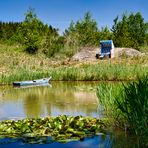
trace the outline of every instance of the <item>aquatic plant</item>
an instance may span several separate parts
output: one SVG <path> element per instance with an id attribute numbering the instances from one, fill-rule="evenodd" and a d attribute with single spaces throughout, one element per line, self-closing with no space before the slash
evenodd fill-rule
<path id="1" fill-rule="evenodd" d="M 126 85 L 123 85 L 123 90 L 117 98 L 116 96 L 115 103 L 117 106 L 118 110 L 120 110 L 123 114 L 127 121 L 130 126 L 130 128 L 134 131 L 136 135 L 141 136 L 147 135 L 148 137 L 148 75 L 147 77 L 139 78 L 138 81 L 134 82 L 131 82 Z"/>
<path id="2" fill-rule="evenodd" d="M 138 143 L 141 143 L 148 146 L 147 138 L 148 134 L 148 76 L 144 76 L 144 77 L 138 79 L 137 81 L 125 83 L 117 85 L 113 84 L 103 84 L 98 87 L 97 92 L 98 97 L 100 102 L 104 109 L 106 115 L 110 122 L 118 127 L 123 127 L 127 129 L 134 134 L 138 136 Z"/>
<path id="3" fill-rule="evenodd" d="M 70 140 L 79 140 L 85 137 L 92 136 L 96 134 L 97 132 L 102 133 L 104 132 L 105 124 L 101 120 L 94 118 L 78 116 L 74 117 L 71 116 L 61 115 L 62 116 L 54 117 L 35 118 L 13 121 L 15 120 L 8 120 L 0 122 L 0 137 L 6 137 L 19 138 L 32 139 L 31 142 L 35 142 L 36 138 L 42 137 L 52 137 L 52 140 L 56 141 L 65 142 L 69 141 Z"/>
<path id="4" fill-rule="evenodd" d="M 121 124 L 121 120 L 123 120 L 121 113 L 121 112 L 118 111 L 115 102 L 116 97 L 120 95 L 120 91 L 124 88 L 122 88 L 122 84 L 121 82 L 117 83 L 113 83 L 104 82 L 100 83 L 97 89 L 97 93 L 99 105 L 99 108 L 103 108 L 103 110 L 104 116 L 108 118 L 111 124 L 114 124 L 118 126 L 122 126 Z"/>

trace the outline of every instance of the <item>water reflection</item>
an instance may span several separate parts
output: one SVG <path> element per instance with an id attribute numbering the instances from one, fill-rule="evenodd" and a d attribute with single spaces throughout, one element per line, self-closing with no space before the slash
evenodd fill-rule
<path id="1" fill-rule="evenodd" d="M 27 117 L 35 117 L 40 116 L 41 113 L 42 115 L 42 102 L 38 94 L 35 94 L 29 93 L 25 96 L 24 101 L 24 111 Z"/>
<path id="2" fill-rule="evenodd" d="M 111 148 L 112 146 L 111 139 L 112 138 L 108 135 L 104 136 L 95 136 L 87 138 L 82 139 L 79 141 L 73 141 L 66 143 L 61 143 L 53 141 L 52 138 L 48 137 L 44 137 L 40 138 L 36 137 L 34 141 L 34 142 L 32 138 L 28 139 L 30 138 L 11 139 L 11 138 L 0 139 L 0 147 L 2 146 L 6 148 L 10 147 L 10 146 L 14 147 L 18 147 L 23 146 L 25 148 L 26 146 L 26 148 L 34 146 L 34 147 L 43 148 L 48 147 L 48 148 L 52 147 L 59 148 L 91 148 Z M 28 143 L 33 143 L 35 144 L 30 144 Z"/>
<path id="3" fill-rule="evenodd" d="M 134 148 L 138 147 L 140 148 L 145 146 L 139 145 L 139 147 L 137 141 L 136 143 L 136 138 L 126 137 L 122 135 L 111 134 L 109 133 L 105 135 L 98 135 L 90 137 L 85 138 L 78 141 L 73 141 L 65 143 L 56 142 L 50 137 L 34 137 L 30 138 L 24 137 L 16 139 L 6 138 L 0 138 L 0 147 L 6 148 L 13 147 L 18 148 L 16 147 L 32 148 L 30 147 L 42 148 L 46 148 L 46 147 L 50 148 L 54 147 L 55 148 L 92 148 Z"/>
<path id="4" fill-rule="evenodd" d="M 96 88 L 98 84 L 97 83 L 83 82 L 53 82 L 51 88 L 51 85 L 47 86 L 42 86 L 23 88 L 14 88 L 11 86 L 4 86 L 0 87 L 0 119 L 6 118 L 10 118 L 33 117 L 40 117 L 49 115 L 52 116 L 56 116 L 61 114 L 72 115 L 77 115 L 90 116 L 97 117 L 97 109 L 98 105 L 97 103 Z"/>

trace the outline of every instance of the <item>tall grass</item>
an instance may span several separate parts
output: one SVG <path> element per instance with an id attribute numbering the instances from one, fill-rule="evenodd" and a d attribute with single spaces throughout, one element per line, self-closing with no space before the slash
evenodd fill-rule
<path id="1" fill-rule="evenodd" d="M 134 82 L 130 82 L 123 84 L 119 84 L 115 85 L 111 84 L 107 85 L 108 84 L 103 84 L 98 87 L 97 94 L 100 102 L 103 106 L 106 114 L 112 123 L 116 123 L 116 126 L 122 126 L 126 125 L 130 130 L 133 133 L 139 137 L 140 144 L 142 142 L 148 146 L 148 141 L 144 139 L 146 139 L 148 135 L 148 76 L 145 76 L 141 78 Z"/>
<path id="2" fill-rule="evenodd" d="M 141 79 L 139 77 L 138 81 L 129 83 L 127 85 L 123 85 L 124 89 L 123 90 L 120 94 L 115 100 L 116 105 L 117 103 L 117 108 L 121 111 L 128 122 L 130 126 L 130 128 L 134 131 L 136 135 L 142 136 L 143 135 L 147 135 L 148 137 L 148 76 Z"/>
<path id="3" fill-rule="evenodd" d="M 145 73 L 148 73 L 148 68 L 146 67 L 142 67 L 139 65 L 134 65 L 116 64 L 110 64 L 109 62 L 107 63 L 88 64 L 84 64 L 78 67 L 72 66 L 74 67 L 61 67 L 54 69 L 50 69 L 51 73 L 50 71 L 51 74 L 54 73 L 54 77 L 52 77 L 56 80 L 88 80 L 86 81 L 93 80 L 95 81 L 100 80 L 108 80 L 112 81 L 117 80 L 134 80 L 141 76 Z"/>
<path id="4" fill-rule="evenodd" d="M 123 121 L 121 122 L 121 117 L 120 119 L 121 115 L 120 113 L 117 109 L 117 104 L 116 106 L 115 101 L 116 97 L 120 95 L 120 93 L 123 89 L 122 84 L 121 82 L 117 83 L 113 83 L 103 82 L 104 83 L 100 83 L 97 89 L 97 94 L 99 102 L 100 108 L 104 107 L 103 108 L 104 112 L 104 116 L 108 118 L 111 124 L 113 124 L 119 127 L 119 126 L 122 126 L 123 127 L 124 125 Z M 123 124 L 123 125 L 121 125 L 121 124 L 123 123 Z"/>
<path id="5" fill-rule="evenodd" d="M 146 67 L 142 67 L 139 65 L 133 65 L 117 64 L 101 63 L 97 63 L 95 64 L 82 64 L 82 65 L 78 67 L 74 66 L 60 66 L 56 68 L 52 67 L 47 68 L 45 69 L 41 66 L 36 68 L 36 64 L 33 68 L 30 66 L 25 66 L 19 67 L 21 66 L 15 67 L 15 68 L 11 73 L 7 74 L 0 75 L 0 83 L 10 83 L 15 80 L 23 80 L 27 79 L 28 80 L 34 78 L 32 79 L 41 78 L 47 76 L 52 76 L 53 79 L 51 80 L 76 81 L 96 81 L 100 80 L 107 81 L 135 80 L 139 77 L 146 73 L 148 73 L 148 68 Z"/>
<path id="6" fill-rule="evenodd" d="M 1 75 L 0 78 L 0 84 L 10 84 L 15 81 L 31 80 L 42 78 L 51 76 L 47 73 L 49 72 L 36 71 L 32 71 L 24 69 L 21 69 L 16 72 L 14 72 L 8 75 L 9 76 L 5 75 Z"/>

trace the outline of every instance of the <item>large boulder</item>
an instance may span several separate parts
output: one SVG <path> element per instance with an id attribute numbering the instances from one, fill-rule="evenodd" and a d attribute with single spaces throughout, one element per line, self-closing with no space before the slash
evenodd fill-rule
<path id="1" fill-rule="evenodd" d="M 135 49 L 129 48 L 115 48 L 115 57 L 120 57 L 124 56 L 128 57 L 141 56 L 145 54 L 143 53 L 142 53 L 139 51 Z"/>
<path id="2" fill-rule="evenodd" d="M 86 47 L 84 48 L 83 48 L 79 51 L 81 52 L 76 53 L 71 59 L 72 60 L 78 61 L 87 60 L 92 60 L 97 58 L 95 57 L 97 52 L 99 49 L 99 48 Z"/>
<path id="3" fill-rule="evenodd" d="M 100 48 L 84 47 L 86 48 L 82 48 L 80 51 L 80 52 L 77 53 L 70 59 L 76 61 L 91 60 L 95 60 L 96 58 L 96 54 L 99 53 L 100 53 Z M 124 57 L 128 57 L 141 56 L 146 54 L 142 53 L 139 51 L 135 49 L 129 48 L 114 48 L 115 55 L 115 59 L 117 57 L 122 57 L 126 56 Z"/>

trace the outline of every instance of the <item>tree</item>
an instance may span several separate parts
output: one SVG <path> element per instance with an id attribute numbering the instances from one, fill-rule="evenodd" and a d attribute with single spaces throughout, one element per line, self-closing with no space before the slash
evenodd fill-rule
<path id="1" fill-rule="evenodd" d="M 59 35 L 56 29 L 55 29 L 50 26 L 48 31 L 46 35 L 45 34 L 45 39 L 43 45 L 43 53 L 47 55 L 49 57 L 51 57 L 55 55 L 55 53 L 60 52 L 58 51 L 62 49 L 64 44 L 63 41 L 64 43 L 64 39 L 61 35 L 60 37 Z"/>
<path id="2" fill-rule="evenodd" d="M 146 30 L 145 41 L 145 45 L 148 46 L 148 23 L 146 23 Z"/>
<path id="3" fill-rule="evenodd" d="M 16 34 L 17 30 L 21 23 L 17 22 L 0 22 L 0 40 L 6 41 L 11 40 L 12 40 L 13 36 Z"/>
<path id="4" fill-rule="evenodd" d="M 72 55 L 80 49 L 80 47 L 89 46 L 93 46 L 98 45 L 98 29 L 96 21 L 92 19 L 90 12 L 86 12 L 88 13 L 85 13 L 84 18 L 81 20 L 79 20 L 75 23 L 72 21 L 68 29 L 64 31 L 66 32 L 64 33 L 65 43 L 65 48 L 69 50 L 69 55 Z"/>
<path id="5" fill-rule="evenodd" d="M 143 18 L 139 11 L 135 15 L 132 13 L 128 16 L 127 14 L 123 14 L 121 21 L 118 21 L 118 17 L 117 16 L 114 20 L 114 24 L 112 28 L 112 30 L 114 37 L 114 42 L 115 46 L 124 47 L 130 47 L 134 48 L 139 49 L 139 47 L 143 45 L 145 40 L 146 32 L 147 28 Z"/>
<path id="6" fill-rule="evenodd" d="M 25 19 L 22 23 L 20 27 L 19 26 L 18 34 L 17 38 L 20 43 L 24 45 L 25 45 L 26 48 L 25 48 L 27 52 L 32 53 L 33 53 L 37 52 L 40 46 L 41 41 L 41 37 L 43 34 L 42 29 L 43 31 L 44 25 L 37 17 L 33 9 L 30 8 L 27 12 L 25 18 Z"/>
<path id="7" fill-rule="evenodd" d="M 102 27 L 100 33 L 99 32 L 100 35 L 99 36 L 100 40 L 111 40 L 112 38 L 112 31 L 111 33 L 109 29 L 106 25 L 106 27 Z"/>
<path id="8" fill-rule="evenodd" d="M 131 42 L 130 38 L 129 29 L 128 22 L 128 18 L 127 14 L 123 14 L 122 19 L 122 20 L 118 22 L 118 15 L 114 20 L 114 24 L 112 28 L 112 31 L 114 36 L 113 38 L 115 46 L 120 47 L 130 47 Z"/>
<path id="9" fill-rule="evenodd" d="M 132 47 L 139 48 L 139 46 L 143 45 L 144 43 L 146 32 L 146 23 L 144 23 L 144 19 L 141 15 L 140 12 L 136 13 L 135 16 L 132 12 L 131 15 L 129 17 L 129 29 L 130 35 L 133 41 L 133 43 Z"/>
<path id="10" fill-rule="evenodd" d="M 85 46 L 93 46 L 99 43 L 98 42 L 98 40 L 96 44 L 96 37 L 98 30 L 96 21 L 92 19 L 92 17 L 90 13 L 88 12 L 84 15 L 84 19 L 81 21 L 77 21 L 75 28 L 76 26 L 76 31 L 78 32 L 79 36 L 80 45 Z"/>

